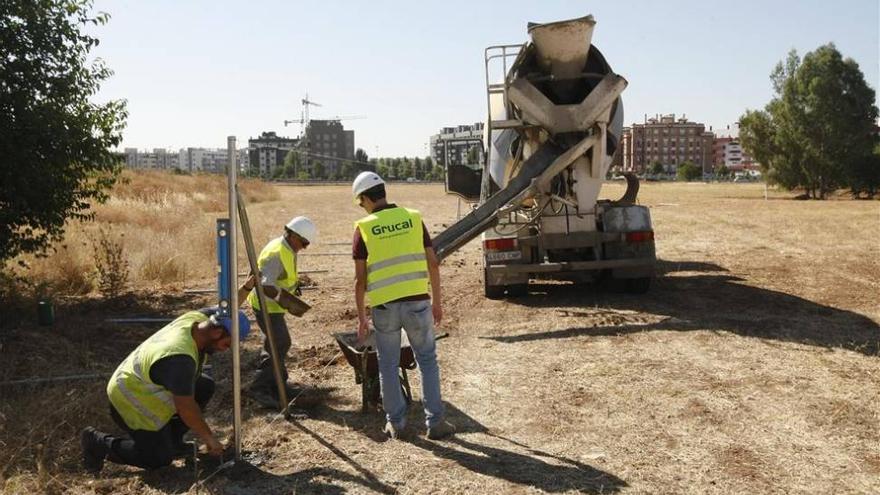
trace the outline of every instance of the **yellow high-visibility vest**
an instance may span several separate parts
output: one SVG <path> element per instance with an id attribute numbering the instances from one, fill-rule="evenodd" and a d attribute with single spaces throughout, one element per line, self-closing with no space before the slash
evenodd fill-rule
<path id="1" fill-rule="evenodd" d="M 197 373 L 192 377 L 194 384 L 197 377 L 200 363 L 199 352 L 191 332 L 192 324 L 207 321 L 208 316 L 198 311 L 192 311 L 186 313 L 164 327 L 143 342 L 121 363 L 112 376 L 107 387 L 108 398 L 128 426 L 136 430 L 158 431 L 166 424 L 176 412 L 172 394 L 169 390 L 153 382 L 150 376 L 151 366 L 160 359 L 175 355 L 186 355 L 192 357 L 197 365 Z"/>
<path id="2" fill-rule="evenodd" d="M 275 256 L 279 256 L 285 272 L 283 279 L 277 279 L 273 285 L 277 288 L 285 290 L 292 293 L 295 291 L 298 280 L 296 257 L 295 252 L 285 243 L 283 237 L 279 237 L 269 242 L 263 249 L 258 258 L 258 269 L 262 270 L 268 258 Z M 267 298 L 266 304 L 269 313 L 284 313 L 287 311 L 275 301 Z M 248 301 L 254 310 L 259 311 L 260 307 L 256 290 L 252 290 L 248 297 Z"/>
<path id="3" fill-rule="evenodd" d="M 428 293 L 428 270 L 424 244 L 421 215 L 418 211 L 400 207 L 395 207 L 378 211 L 359 220 L 355 223 L 367 248 L 367 301 L 373 307 L 405 297 Z"/>

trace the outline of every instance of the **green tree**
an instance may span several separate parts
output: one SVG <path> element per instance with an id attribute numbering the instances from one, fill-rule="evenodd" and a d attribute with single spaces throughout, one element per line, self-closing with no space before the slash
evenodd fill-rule
<path id="1" fill-rule="evenodd" d="M 341 175 L 343 180 L 352 180 L 355 176 L 355 172 L 356 170 L 355 165 L 349 162 L 342 163 L 341 171 Z"/>
<path id="2" fill-rule="evenodd" d="M 365 163 L 369 162 L 369 158 L 367 154 L 362 148 L 358 148 L 355 153 L 355 157 L 354 157 L 356 161 L 361 163 Z"/>
<path id="3" fill-rule="evenodd" d="M 276 167 L 276 171 L 280 169 L 279 177 L 296 178 L 300 169 L 302 168 L 303 162 L 302 154 L 296 150 L 292 150 L 287 153 L 284 158 L 283 167 Z"/>
<path id="4" fill-rule="evenodd" d="M 689 161 L 685 161 L 678 165 L 676 172 L 677 181 L 695 181 L 702 178 L 702 171 L 699 166 Z"/>
<path id="5" fill-rule="evenodd" d="M 868 86 L 857 63 L 849 58 L 844 59 L 833 44 L 826 44 L 807 54 L 800 60 L 796 52 L 791 51 L 785 61 L 778 64 L 771 75 L 775 96 L 762 111 L 748 111 L 741 117 L 741 140 L 745 148 L 762 166 L 762 171 L 767 180 L 790 190 L 803 187 L 811 198 L 824 199 L 829 193 L 842 186 L 849 186 L 854 193 L 871 183 L 873 168 L 867 160 L 876 142 L 873 136 L 874 122 L 878 115 L 874 90 Z"/>
<path id="6" fill-rule="evenodd" d="M 65 221 L 69 219 L 91 220 L 95 214 L 89 210 L 93 203 L 106 201 L 108 189 L 117 181 L 122 159 L 111 149 L 120 144 L 127 114 L 124 101 L 111 101 L 101 104 L 92 102 L 102 84 L 113 72 L 99 59 L 89 62 L 91 50 L 98 44 L 98 39 L 86 33 L 87 25 L 104 25 L 110 17 L 104 13 L 91 14 L 92 0 L 22 0 L 3 2 L 0 11 L 0 262 L 22 253 L 43 253 L 48 245 L 63 238 Z"/>
<path id="7" fill-rule="evenodd" d="M 310 178 L 321 180 L 326 177 L 326 172 L 324 164 L 321 161 L 315 162 L 312 168 L 312 177 Z"/>
<path id="8" fill-rule="evenodd" d="M 715 174 L 719 177 L 728 177 L 731 173 L 728 167 L 727 166 L 722 164 L 722 165 L 717 168 L 715 172 Z"/>
<path id="9" fill-rule="evenodd" d="M 425 179 L 425 171 L 422 160 L 418 157 L 413 158 L 413 165 L 414 175 L 415 179 L 420 180 Z"/>
<path id="10" fill-rule="evenodd" d="M 389 175 L 390 167 L 385 158 L 378 158 L 376 166 L 376 173 L 385 179 Z"/>
<path id="11" fill-rule="evenodd" d="M 880 192 L 880 139 L 878 139 L 873 150 L 873 153 L 856 162 L 848 171 L 849 186 L 853 197 L 858 198 L 864 193 L 868 198 L 872 198 Z"/>
<path id="12" fill-rule="evenodd" d="M 649 169 L 649 173 L 653 175 L 660 175 L 664 173 L 664 168 L 661 162 L 657 161 L 653 162 Z"/>

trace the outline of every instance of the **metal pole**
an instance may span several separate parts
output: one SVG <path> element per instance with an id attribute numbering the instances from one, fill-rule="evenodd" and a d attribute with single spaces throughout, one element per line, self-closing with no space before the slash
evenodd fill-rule
<path id="1" fill-rule="evenodd" d="M 239 324 L 238 313 L 239 303 L 238 299 L 237 240 L 238 225 L 237 216 L 238 211 L 236 186 L 238 165 L 237 161 L 236 136 L 228 136 L 227 141 L 228 165 L 228 190 L 230 235 L 229 242 L 229 259 L 230 301 L 230 315 L 232 323 L 232 360 L 233 382 L 233 424 L 234 446 L 234 461 L 238 462 L 241 457 L 241 390 Z"/>

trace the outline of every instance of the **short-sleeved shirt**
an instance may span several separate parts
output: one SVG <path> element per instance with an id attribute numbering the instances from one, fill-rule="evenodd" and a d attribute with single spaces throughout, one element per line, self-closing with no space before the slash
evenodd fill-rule
<path id="1" fill-rule="evenodd" d="M 366 260 L 368 256 L 368 252 L 367 247 L 361 235 L 360 229 L 355 227 L 352 246 L 352 258 L 355 260 Z M 430 299 L 429 294 L 418 294 L 420 295 L 409 296 L 388 302 L 398 302 L 422 300 Z M 426 249 L 432 247 L 432 241 L 429 233 L 423 221 L 422 223 L 423 237 L 423 245 Z M 392 203 L 377 208 L 373 213 L 387 209 L 394 208 L 398 206 Z"/>
<path id="2" fill-rule="evenodd" d="M 263 266 L 260 267 L 261 279 L 261 285 L 264 287 L 270 287 L 277 288 L 277 280 L 288 278 L 282 262 L 280 256 L 271 256 L 265 260 Z M 286 238 L 282 240 L 282 244 L 293 252 L 292 248 Z"/>
<path id="3" fill-rule="evenodd" d="M 196 363 L 191 356 L 180 354 L 165 357 L 158 360 L 150 367 L 150 379 L 155 383 L 169 390 L 174 396 L 193 396 L 195 392 L 195 380 L 201 368 L 201 363 Z M 198 310 L 209 317 L 217 312 L 217 308 L 206 308 Z M 204 361 L 204 355 L 200 353 L 200 361 Z"/>

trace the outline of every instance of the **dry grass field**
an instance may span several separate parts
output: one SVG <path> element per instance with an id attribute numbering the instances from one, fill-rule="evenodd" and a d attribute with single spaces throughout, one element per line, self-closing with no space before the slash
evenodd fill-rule
<path id="1" fill-rule="evenodd" d="M 803 203 L 773 190 L 766 201 L 762 184 L 643 184 L 639 201 L 652 207 L 660 263 L 658 276 L 647 295 L 619 294 L 598 287 L 547 283 L 531 285 L 529 296 L 500 302 L 483 299 L 478 246 L 472 242 L 442 264 L 445 318 L 439 329 L 451 337 L 438 343 L 444 400 L 457 435 L 441 442 L 426 441 L 417 402 L 409 411 L 410 432 L 402 442 L 383 439 L 381 415 L 360 413 L 360 385 L 355 385 L 353 370 L 339 357 L 330 333 L 354 329 L 350 243 L 353 221 L 361 215 L 344 186 L 279 186 L 256 197 L 248 212 L 258 245 L 276 235 L 289 217 L 303 213 L 318 222 L 320 239 L 301 256 L 300 269 L 329 271 L 311 276 L 318 287 L 304 294 L 315 308 L 300 319 L 288 317 L 295 345 L 287 361 L 293 380 L 319 388 L 320 405 L 308 411 L 308 419 L 287 422 L 245 400 L 242 446 L 255 466 L 231 477 L 220 473 L 197 487 L 192 467 L 182 464 L 149 473 L 109 464 L 97 480 L 79 471 L 77 432 L 88 423 L 112 431 L 101 380 L 72 381 L 48 386 L 0 387 L 0 493 L 199 493 L 232 494 L 305 493 L 880 493 L 880 206 L 878 202 L 842 200 Z M 110 302 L 91 294 L 59 299 L 55 326 L 37 327 L 32 317 L 0 332 L 0 380 L 111 371 L 138 342 L 158 327 L 110 325 L 104 318 L 129 315 L 170 315 L 211 303 L 211 298 L 183 293 L 183 289 L 213 286 L 213 219 L 223 213 L 223 188 L 219 180 L 204 196 L 221 201 L 212 207 L 199 206 L 190 193 L 166 196 L 156 191 L 154 209 L 117 209 L 98 218 L 107 227 L 124 229 L 133 270 L 133 292 Z M 457 201 L 437 185 L 390 185 L 390 199 L 421 210 L 434 234 L 456 219 Z M 208 411 L 209 421 L 228 437 L 231 433 L 231 383 L 228 354 L 213 360 L 219 390 Z M 243 348 L 244 379 L 249 380 L 261 341 L 253 335 Z M 148 276 L 149 256 L 181 266 L 167 278 Z M 610 183 L 602 195 L 619 197 L 623 186 Z M 419 397 L 417 373 L 410 380 Z"/>

